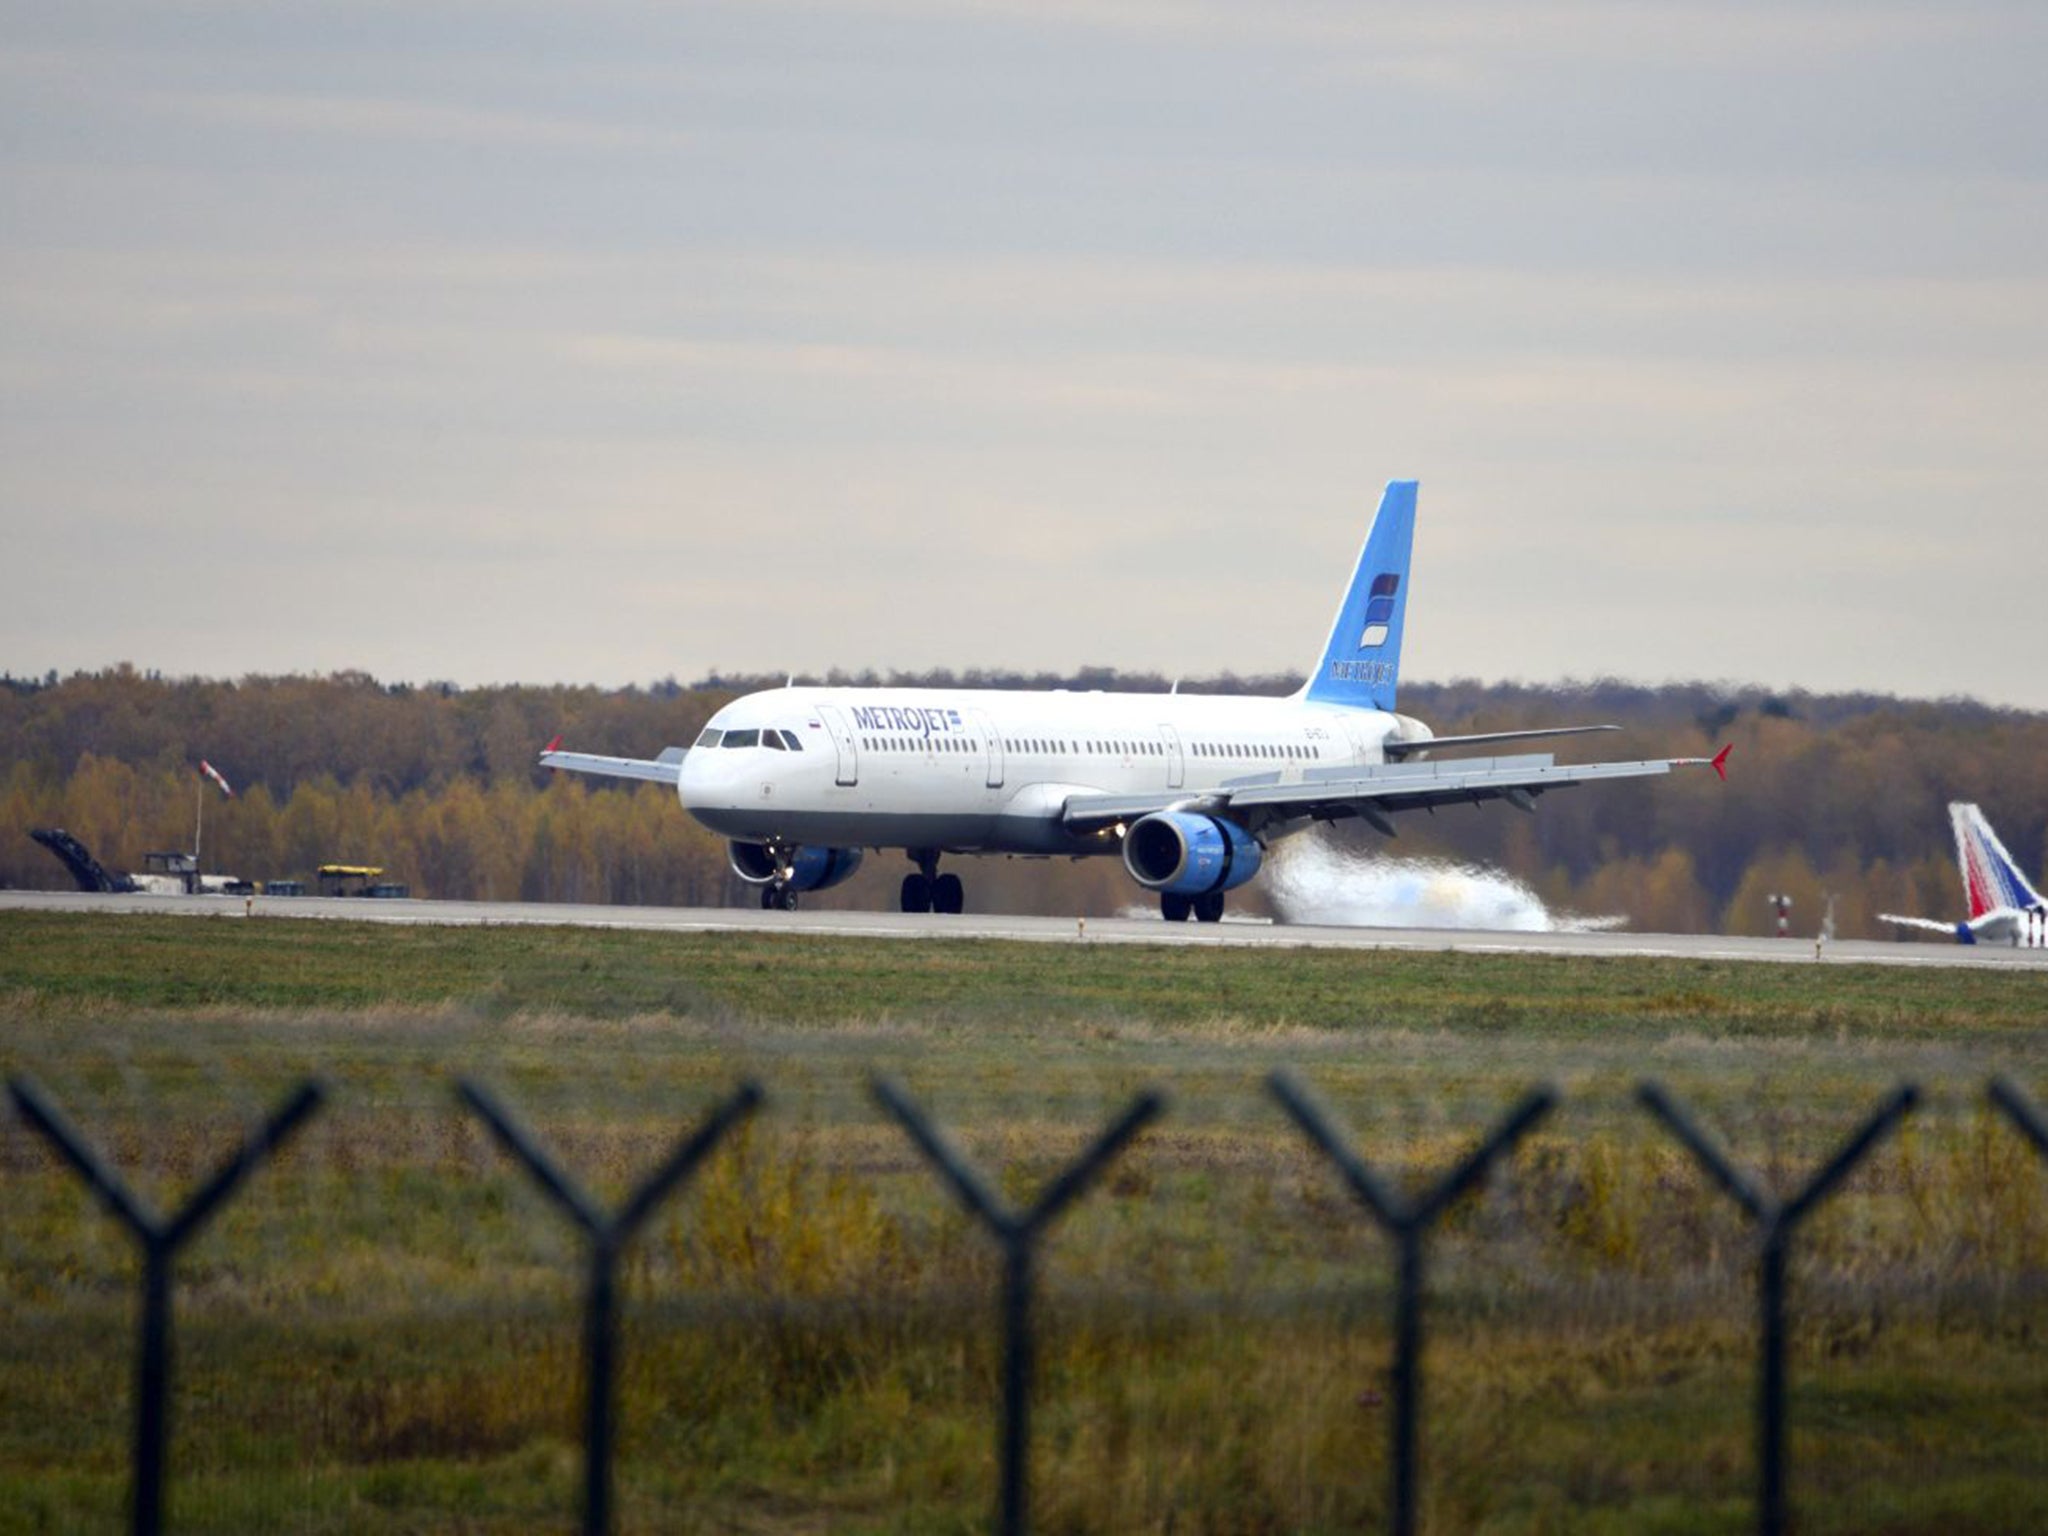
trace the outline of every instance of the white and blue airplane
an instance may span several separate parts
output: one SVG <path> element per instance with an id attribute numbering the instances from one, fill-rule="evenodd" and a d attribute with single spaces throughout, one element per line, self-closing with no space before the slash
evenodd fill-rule
<path id="1" fill-rule="evenodd" d="M 1304 687 L 1286 699 L 1147 693 L 791 686 L 742 696 L 716 712 L 690 750 L 673 747 L 651 760 L 561 751 L 559 736 L 539 758 L 548 768 L 673 784 L 688 813 L 730 842 L 730 867 L 772 908 L 796 909 L 800 895 L 847 880 L 868 850 L 903 849 L 916 868 L 901 881 L 902 911 L 961 913 L 965 898 L 959 875 L 938 870 L 943 855 L 1120 856 L 1132 879 L 1157 896 L 1167 921 L 1220 919 L 1227 892 L 1254 879 L 1273 840 L 1315 824 L 1357 817 L 1389 837 L 1400 812 L 1497 799 L 1527 812 L 1541 793 L 1590 781 L 1664 774 L 1677 767 L 1708 763 L 1725 778 L 1726 756 L 1558 766 L 1549 754 L 1434 760 L 1434 752 L 1619 728 L 1595 725 L 1443 737 L 1395 710 L 1418 484 L 1388 484 L 1319 661 Z"/>
<path id="2" fill-rule="evenodd" d="M 1963 944 L 2002 943 L 2033 948 L 2048 947 L 2048 905 L 2023 874 L 1975 803 L 1952 802 L 1949 807 L 1959 867 L 1969 912 L 1967 919 L 1954 922 L 1879 913 L 1879 921 L 1944 934 Z"/>

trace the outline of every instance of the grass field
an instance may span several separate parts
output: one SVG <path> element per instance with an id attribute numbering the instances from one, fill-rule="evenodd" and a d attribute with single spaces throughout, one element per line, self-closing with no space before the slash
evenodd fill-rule
<path id="1" fill-rule="evenodd" d="M 1802 1231 L 1794 1270 L 1793 1497 L 1802 1531 L 2011 1531 L 2048 1525 L 2048 1170 L 1982 1099 L 1994 1071 L 2048 1098 L 2048 996 L 2031 973 L 1451 955 L 1066 947 L 0 913 L 0 1069 L 31 1073 L 161 1207 L 176 1204 L 251 1121 L 309 1073 L 331 1084 L 330 1104 L 180 1260 L 171 1512 L 178 1531 L 566 1530 L 579 1491 L 578 1240 L 454 1099 L 457 1073 L 490 1083 L 585 1180 L 613 1201 L 743 1076 L 765 1085 L 769 1107 L 656 1216 L 628 1258 L 619 1493 L 622 1529 L 800 1533 L 985 1530 L 993 1491 L 996 1256 L 868 1093 L 874 1072 L 900 1079 L 1015 1202 L 1026 1200 L 1143 1086 L 1163 1088 L 1170 1108 L 1054 1230 L 1047 1253 L 1034 1487 L 1039 1530 L 1322 1533 L 1383 1519 L 1389 1249 L 1262 1087 L 1283 1064 L 1312 1085 L 1375 1163 L 1411 1180 L 1444 1170 L 1532 1083 L 1556 1084 L 1565 1100 L 1481 1193 L 1454 1208 L 1433 1251 L 1424 1440 L 1427 1526 L 1439 1532 L 1739 1531 L 1750 1527 L 1754 1245 L 1738 1214 L 1631 1099 L 1643 1076 L 1665 1081 L 1767 1183 L 1791 1191 L 1897 1081 L 1921 1083 L 1926 1102 Z M 123 1505 L 135 1262 L 121 1233 L 11 1112 L 0 1127 L 0 1532 L 116 1528 Z"/>

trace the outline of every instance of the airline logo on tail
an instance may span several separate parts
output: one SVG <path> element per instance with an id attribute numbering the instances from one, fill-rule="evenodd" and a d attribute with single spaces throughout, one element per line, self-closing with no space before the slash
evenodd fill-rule
<path id="1" fill-rule="evenodd" d="M 1383 572 L 1374 577 L 1366 610 L 1366 627 L 1358 643 L 1360 649 L 1375 648 L 1384 644 L 1388 638 L 1394 613 L 1395 599 L 1402 579 L 1398 572 Z"/>

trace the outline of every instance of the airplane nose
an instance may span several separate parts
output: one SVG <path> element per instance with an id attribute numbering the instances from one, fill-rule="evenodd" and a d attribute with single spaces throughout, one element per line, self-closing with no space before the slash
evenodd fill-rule
<path id="1" fill-rule="evenodd" d="M 715 759 L 716 748 L 696 748 L 685 755 L 678 777 L 679 794 L 686 802 L 701 796 L 716 773 Z"/>

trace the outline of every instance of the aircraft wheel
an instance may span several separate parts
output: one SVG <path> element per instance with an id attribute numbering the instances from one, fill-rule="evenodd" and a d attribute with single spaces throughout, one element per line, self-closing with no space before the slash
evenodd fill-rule
<path id="1" fill-rule="evenodd" d="M 1196 920 L 1205 923 L 1213 923 L 1220 920 L 1224 910 L 1225 900 L 1223 891 L 1212 891 L 1194 899 L 1193 909 Z"/>
<path id="2" fill-rule="evenodd" d="M 958 915 L 964 911 L 964 889 L 960 878 L 955 874 L 948 873 L 939 876 L 931 882 L 932 908 L 936 913 Z"/>
<path id="3" fill-rule="evenodd" d="M 774 888 L 775 900 L 774 905 L 785 911 L 793 912 L 799 909 L 800 899 L 798 890 L 790 887 Z"/>
<path id="4" fill-rule="evenodd" d="M 933 910 L 933 895 L 932 884 L 921 872 L 904 876 L 900 890 L 900 909 L 905 913 L 924 913 Z"/>
<path id="5" fill-rule="evenodd" d="M 1188 896 L 1162 892 L 1160 899 L 1162 916 L 1166 922 L 1186 922 L 1192 910 L 1192 900 Z"/>
<path id="6" fill-rule="evenodd" d="M 777 905 L 777 891 L 773 885 L 762 886 L 760 891 L 759 904 L 762 910 L 774 910 Z"/>

